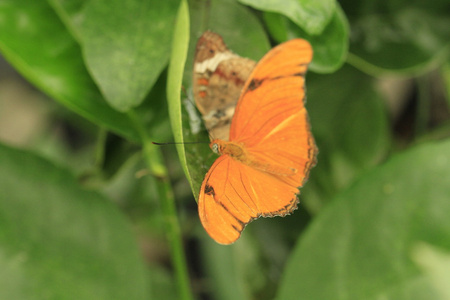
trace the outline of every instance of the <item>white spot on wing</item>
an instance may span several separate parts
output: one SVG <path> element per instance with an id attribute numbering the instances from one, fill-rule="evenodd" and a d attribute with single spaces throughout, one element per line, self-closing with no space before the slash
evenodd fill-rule
<path id="1" fill-rule="evenodd" d="M 238 56 L 230 52 L 219 52 L 211 58 L 204 61 L 200 63 L 196 63 L 195 66 L 195 72 L 198 73 L 203 73 L 207 71 L 207 70 L 214 71 L 221 62 L 223 61 Z"/>

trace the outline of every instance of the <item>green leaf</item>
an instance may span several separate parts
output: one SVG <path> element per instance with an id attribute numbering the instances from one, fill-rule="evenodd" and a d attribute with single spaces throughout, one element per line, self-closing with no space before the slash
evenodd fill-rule
<path id="1" fill-rule="evenodd" d="M 279 13 L 289 18 L 306 32 L 311 35 L 317 35 L 322 33 L 322 32 L 330 21 L 334 13 L 336 2 L 333 0 L 302 0 L 304 1 L 296 0 L 237 0 L 240 2 L 260 10 Z"/>
<path id="2" fill-rule="evenodd" d="M 314 56 L 310 66 L 312 71 L 320 73 L 331 73 L 339 69 L 344 63 L 347 57 L 349 38 L 349 26 L 345 15 L 338 4 L 331 20 L 319 36 L 308 35 L 298 27 L 290 23 L 290 38 L 297 37 L 301 37 L 307 39 L 312 44 L 314 51 Z"/>
<path id="3" fill-rule="evenodd" d="M 181 99 L 180 94 L 182 86 L 183 73 L 187 56 L 189 41 L 189 14 L 187 0 L 182 0 L 178 13 L 175 26 L 175 31 L 173 36 L 171 57 L 168 71 L 167 90 L 167 97 L 169 109 L 169 115 L 175 142 L 179 143 L 176 146 L 180 162 L 189 181 L 192 187 L 192 181 L 186 165 L 186 157 L 184 145 L 180 144 L 184 142 L 182 121 L 181 108 Z"/>
<path id="4" fill-rule="evenodd" d="M 81 189 L 73 175 L 66 170 L 25 151 L 17 150 L 0 145 L 0 225 L 0 299 L 148 299 L 147 275 L 131 229 L 124 217 L 110 201 L 98 193 Z"/>
<path id="5" fill-rule="evenodd" d="M 279 43 L 283 42 L 288 40 L 288 29 L 289 19 L 280 14 L 276 13 L 268 12 L 263 12 L 262 16 L 265 23 L 269 32 L 273 39 L 274 39 Z"/>
<path id="6" fill-rule="evenodd" d="M 312 300 L 321 299 L 440 299 L 434 286 L 430 282 L 428 276 L 411 259 L 411 255 L 418 242 L 423 242 L 445 250 L 450 251 L 450 203 L 448 196 L 450 192 L 450 140 L 437 143 L 424 144 L 401 154 L 395 156 L 384 164 L 370 171 L 347 190 L 339 195 L 313 222 L 299 241 L 287 265 L 277 299 L 296 299 L 302 297 Z"/>
<path id="7" fill-rule="evenodd" d="M 80 49 L 71 35 L 63 25 L 46 1 L 22 0 L 24 1 L 4 0 L 0 6 L 0 50 L 7 60 L 25 77 L 36 86 L 68 108 L 99 125 L 104 126 L 119 134 L 135 141 L 139 140 L 139 136 L 132 123 L 127 116 L 112 109 L 105 101 L 85 68 Z"/>
<path id="8" fill-rule="evenodd" d="M 349 62 L 368 73 L 379 75 L 386 73 L 415 74 L 424 72 L 446 60 L 448 56 L 450 47 L 449 39 L 450 33 L 450 19 L 441 11 L 430 11 L 407 4 L 403 8 L 390 11 L 375 10 L 368 14 L 360 14 L 349 18 L 351 21 L 352 33 Z"/>
<path id="9" fill-rule="evenodd" d="M 349 29 L 348 22 L 342 10 L 338 4 L 331 20 L 320 35 L 312 35 L 307 33 L 295 24 L 279 14 L 269 13 L 264 13 L 264 18 L 269 30 L 276 40 L 280 42 L 295 38 L 302 38 L 308 40 L 312 45 L 314 52 L 313 60 L 309 67 L 309 70 L 320 73 L 332 73 L 341 67 L 346 60 L 348 49 Z"/>
<path id="10" fill-rule="evenodd" d="M 69 31 L 70 31 L 74 38 L 80 43 L 81 41 L 81 34 L 80 30 L 83 19 L 81 16 L 83 15 L 83 9 L 86 4 L 89 0 L 47 0 L 48 4 L 52 6 L 56 13 Z"/>
<path id="11" fill-rule="evenodd" d="M 81 43 L 85 60 L 89 70 L 109 104 L 119 111 L 126 111 L 140 104 L 148 93 L 167 64 L 170 52 L 170 45 L 173 32 L 173 26 L 177 9 L 179 5 L 180 0 L 154 1 L 147 1 L 133 0 L 124 2 L 119 0 L 111 1 L 105 0 L 101 1 L 89 1 L 83 10 L 81 27 Z"/>
<path id="12" fill-rule="evenodd" d="M 375 91 L 372 78 L 348 66 L 331 75 L 317 75 L 309 72 L 306 77 L 307 96 L 308 101 L 306 107 L 309 113 L 311 126 L 319 149 L 317 166 L 311 171 L 310 179 L 303 189 L 306 204 L 310 211 L 318 211 L 323 203 L 354 181 L 365 170 L 376 165 L 385 157 L 390 146 L 389 124 L 387 114 L 381 96 Z"/>

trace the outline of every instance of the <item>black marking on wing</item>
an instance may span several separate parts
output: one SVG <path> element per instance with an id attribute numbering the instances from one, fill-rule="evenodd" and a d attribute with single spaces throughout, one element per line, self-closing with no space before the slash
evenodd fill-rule
<path id="1" fill-rule="evenodd" d="M 302 72 L 300 72 L 286 75 L 273 77 L 261 79 L 253 79 L 250 83 L 247 89 L 248 91 L 252 91 L 255 90 L 264 83 L 264 81 L 268 80 L 272 81 L 281 79 L 288 78 L 293 76 L 300 77 L 305 77 L 306 71 Z"/>
<path id="2" fill-rule="evenodd" d="M 308 64 L 300 63 L 302 64 L 298 64 L 299 67 L 304 68 L 305 68 L 305 70 L 297 73 L 284 75 L 285 76 L 280 76 L 269 78 L 261 78 L 263 79 L 254 78 L 252 79 L 247 88 L 247 91 L 251 91 L 255 90 L 266 80 L 275 80 L 293 76 L 305 77 L 306 71 Z"/>
<path id="3" fill-rule="evenodd" d="M 306 73 L 306 71 L 302 72 L 301 72 L 290 74 L 268 78 L 271 80 L 276 80 L 280 79 L 287 78 L 294 76 L 295 78 L 295 76 L 300 77 L 305 77 Z"/>
<path id="4" fill-rule="evenodd" d="M 253 206 L 253 207 L 257 208 L 257 205 L 254 200 L 251 193 L 250 193 L 248 188 L 247 188 L 246 184 L 244 184 L 243 174 L 244 173 L 240 172 L 239 173 L 240 180 L 245 191 L 247 195 L 249 200 L 252 202 Z M 254 209 L 250 207 L 247 203 L 248 202 L 243 201 L 247 206 L 250 209 L 257 215 L 254 210 Z M 251 180 L 247 180 L 247 184 L 248 182 L 251 186 L 252 185 L 252 181 Z"/>
<path id="5" fill-rule="evenodd" d="M 292 76 L 294 76 L 305 77 L 306 73 L 306 70 L 305 72 L 301 72 L 293 74 Z"/>
<path id="6" fill-rule="evenodd" d="M 232 226 L 236 231 L 241 232 L 246 224 L 240 219 L 232 213 L 230 211 L 221 201 L 217 202 L 224 210 L 238 222 L 241 227 L 242 228 L 238 229 L 233 225 Z"/>
<path id="7" fill-rule="evenodd" d="M 243 229 L 247 223 L 243 221 L 230 211 L 230 209 L 219 199 L 218 198 L 214 189 L 210 184 L 206 183 L 205 185 L 204 192 L 205 194 L 213 197 L 214 201 L 224 209 L 229 215 L 233 217 L 240 226 L 241 227 L 240 229 L 233 225 L 232 226 L 236 231 L 240 233 Z M 226 195 L 222 195 L 227 198 L 228 202 L 233 206 L 236 211 L 237 209 L 232 202 Z M 226 176 L 226 181 L 228 181 L 228 172 Z M 227 167 L 227 173 L 228 171 L 229 167 L 228 169 Z M 224 162 L 223 160 L 221 163 Z M 217 167 L 218 165 L 214 166 Z"/>
<path id="8" fill-rule="evenodd" d="M 317 156 L 318 150 L 315 144 L 314 138 L 311 136 L 308 140 L 308 147 L 309 145 L 308 154 L 308 160 L 304 167 L 303 173 L 305 174 L 303 179 L 302 186 L 305 184 L 309 177 L 310 170 L 316 165 L 317 161 Z M 310 130 L 309 128 L 308 126 L 308 130 Z"/>
<path id="9" fill-rule="evenodd" d="M 247 90 L 252 91 L 256 89 L 261 85 L 264 80 L 265 79 L 258 79 L 254 78 L 254 80 L 253 78 L 248 86 Z"/>
<path id="10" fill-rule="evenodd" d="M 240 233 L 240 232 L 243 230 L 238 228 L 233 224 L 231 225 L 235 231 Z"/>
<path id="11" fill-rule="evenodd" d="M 213 195 L 211 196 L 215 197 L 215 193 L 214 189 L 211 185 L 207 184 L 206 183 L 205 188 L 204 190 L 205 194 L 209 195 Z"/>

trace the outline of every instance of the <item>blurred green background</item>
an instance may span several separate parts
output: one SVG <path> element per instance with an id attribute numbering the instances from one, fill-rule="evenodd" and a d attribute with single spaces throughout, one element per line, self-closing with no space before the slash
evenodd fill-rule
<path id="1" fill-rule="evenodd" d="M 135 0 L 125 1 L 85 0 L 0 0 L 0 299 L 450 299 L 450 97 L 450 2 L 428 1 L 240 0 Z M 286 218 L 260 219 L 250 224 L 236 244 L 221 247 L 209 238 L 199 222 L 196 199 L 202 179 L 215 157 L 206 144 L 154 146 L 151 142 L 209 140 L 193 104 L 191 81 L 195 41 L 207 29 L 220 33 L 231 50 L 240 55 L 258 60 L 275 44 L 297 37 L 308 39 L 314 48 L 314 58 L 307 75 L 307 107 L 312 128 L 319 149 L 318 162 L 301 192 L 299 209 Z"/>

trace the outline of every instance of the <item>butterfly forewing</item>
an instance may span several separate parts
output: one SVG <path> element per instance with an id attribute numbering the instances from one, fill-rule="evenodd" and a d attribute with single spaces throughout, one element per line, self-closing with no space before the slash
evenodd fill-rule
<path id="1" fill-rule="evenodd" d="M 295 39 L 282 44 L 276 47 L 266 54 L 257 64 L 243 88 L 232 122 L 230 133 L 230 140 L 246 140 L 252 136 L 257 140 L 261 137 L 260 124 L 268 124 L 270 129 L 274 128 L 289 116 L 298 112 L 304 107 L 305 90 L 304 85 L 305 81 L 304 77 L 308 66 L 312 58 L 312 50 L 310 45 L 307 41 L 299 39 Z M 259 134 L 255 135 L 259 130 Z"/>
<path id="2" fill-rule="evenodd" d="M 305 74 L 312 57 L 312 50 L 310 45 L 306 40 L 296 39 L 280 45 L 269 52 L 257 65 L 244 86 L 232 123 L 230 133 L 230 140 L 241 142 L 246 145 L 248 151 L 261 160 L 265 161 L 275 169 L 283 168 L 296 170 L 295 175 L 291 179 L 301 187 L 308 176 L 309 170 L 315 163 L 315 157 L 317 150 L 310 129 L 307 112 L 304 106 L 305 94 Z M 281 171 L 279 175 L 286 174 Z"/>

